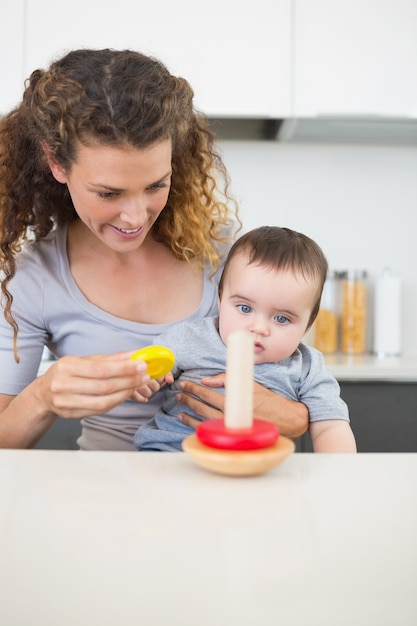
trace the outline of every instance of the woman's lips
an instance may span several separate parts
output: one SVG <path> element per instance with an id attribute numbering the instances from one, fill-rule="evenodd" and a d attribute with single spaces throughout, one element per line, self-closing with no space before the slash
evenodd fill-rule
<path id="1" fill-rule="evenodd" d="M 110 225 L 113 231 L 123 238 L 127 239 L 131 239 L 136 237 L 141 234 L 143 230 L 143 226 L 137 228 L 131 229 L 124 229 L 116 227 L 117 226 Z"/>

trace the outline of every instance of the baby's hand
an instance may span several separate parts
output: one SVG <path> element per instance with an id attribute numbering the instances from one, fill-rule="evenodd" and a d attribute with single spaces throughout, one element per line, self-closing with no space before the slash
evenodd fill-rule
<path id="1" fill-rule="evenodd" d="M 173 384 L 174 378 L 171 372 L 170 372 L 163 377 L 156 379 L 152 379 L 147 383 L 138 387 L 130 398 L 140 403 L 145 403 L 157 393 L 162 388 L 167 384 Z"/>

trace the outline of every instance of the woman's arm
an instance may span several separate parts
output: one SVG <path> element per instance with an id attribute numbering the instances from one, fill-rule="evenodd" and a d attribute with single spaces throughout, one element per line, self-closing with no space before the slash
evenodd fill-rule
<path id="1" fill-rule="evenodd" d="M 57 416 L 70 419 L 79 419 L 93 415 L 105 413 L 123 402 L 134 393 L 136 388 L 150 380 L 144 362 L 129 359 L 130 353 L 119 353 L 112 355 L 97 355 L 86 357 L 64 357 L 55 362 L 44 374 L 36 379 L 16 396 L 0 394 L 0 448 L 29 448 L 34 446 L 51 427 Z"/>
<path id="2" fill-rule="evenodd" d="M 17 396 L 13 396 L 0 394 L 0 448 L 32 448 L 52 426 L 57 416 L 55 414 L 46 412 L 41 408 L 37 406 L 35 401 L 36 395 L 32 390 L 33 383 L 26 388 Z"/>
<path id="3" fill-rule="evenodd" d="M 254 415 L 258 418 L 273 422 L 278 426 L 282 435 L 295 439 L 307 432 L 309 421 L 308 408 L 300 402 L 289 400 L 255 382 L 254 387 Z M 178 394 L 177 400 L 205 419 L 223 418 L 224 404 L 224 395 L 214 390 L 214 388 L 224 387 L 225 373 L 220 375 L 202 379 L 202 385 L 187 381 L 181 383 L 182 393 Z M 200 424 L 198 420 L 182 412 L 181 417 L 183 423 L 193 428 Z"/>

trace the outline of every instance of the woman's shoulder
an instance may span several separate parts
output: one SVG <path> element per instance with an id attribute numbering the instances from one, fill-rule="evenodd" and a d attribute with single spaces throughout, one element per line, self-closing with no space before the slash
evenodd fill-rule
<path id="1" fill-rule="evenodd" d="M 213 244 L 217 251 L 221 260 L 222 266 L 230 248 L 233 243 L 239 234 L 240 228 L 240 224 L 236 219 L 231 218 L 229 222 L 222 224 L 219 228 L 217 233 L 217 237 Z"/>
<path id="2" fill-rule="evenodd" d="M 30 239 L 24 244 L 21 251 L 17 256 L 17 266 L 19 267 L 23 265 L 42 262 L 42 260 L 51 256 L 58 257 L 66 255 L 66 227 L 59 227 L 52 230 L 48 235 L 43 238 L 38 240 Z"/>
<path id="3" fill-rule="evenodd" d="M 26 242 L 16 257 L 16 272 L 11 282 L 14 289 L 28 284 L 35 285 L 44 285 L 50 281 L 54 276 L 57 280 L 62 274 L 63 268 L 68 265 L 66 253 L 66 229 L 59 228 L 50 232 L 47 236 L 39 240 L 30 240 Z"/>

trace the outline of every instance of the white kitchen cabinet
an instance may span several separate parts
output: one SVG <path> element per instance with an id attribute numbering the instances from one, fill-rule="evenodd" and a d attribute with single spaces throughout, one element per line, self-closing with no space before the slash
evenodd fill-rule
<path id="1" fill-rule="evenodd" d="M 403 116 L 417 117 L 417 0 L 296 0 L 295 5 L 294 77 L 293 116 L 304 117 L 328 114 Z"/>
<path id="2" fill-rule="evenodd" d="M 160 57 L 173 72 L 187 78 L 195 90 L 195 104 L 211 117 L 250 118 L 314 117 L 318 115 L 359 116 L 368 115 L 417 117 L 417 0 L 275 0 L 241 1 L 237 9 L 234 0 L 211 0 L 210 4 L 191 0 L 140 2 L 136 0 L 120 0 L 115 4 L 92 0 L 74 0 L 70 3 L 47 0 L 16 0 L 2 13 L 0 115 L 20 100 L 23 82 L 33 69 L 46 66 L 53 58 L 74 47 L 130 47 Z"/>
<path id="3" fill-rule="evenodd" d="M 1 19 L 0 56 L 0 116 L 7 112 L 18 103 L 22 95 L 24 83 L 23 57 L 24 51 L 24 0 L 15 0 L 7 3 L 7 10 L 3 3 L 0 11 Z"/>
<path id="4" fill-rule="evenodd" d="M 211 0 L 207 2 L 188 0 L 141 2 L 134 0 L 119 0 L 114 3 L 104 3 L 100 0 L 61 2 L 49 0 L 27 0 L 27 25 L 24 64 L 27 75 L 35 68 L 47 66 L 53 57 L 75 47 L 94 47 L 133 48 L 156 56 L 165 62 L 173 73 L 184 76 L 194 88 L 196 106 L 212 117 L 286 117 L 290 111 L 291 0 L 259 0 L 255 3 L 249 0 L 244 0 L 237 5 L 233 0 Z"/>

